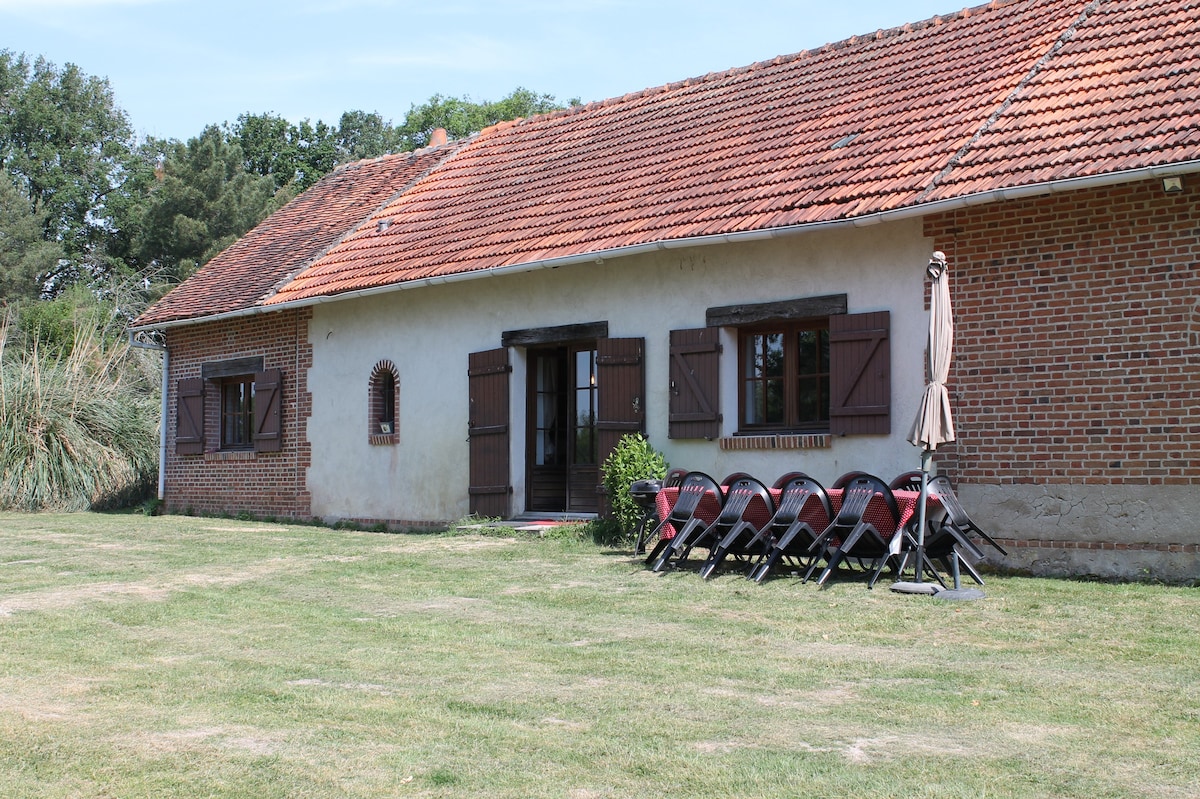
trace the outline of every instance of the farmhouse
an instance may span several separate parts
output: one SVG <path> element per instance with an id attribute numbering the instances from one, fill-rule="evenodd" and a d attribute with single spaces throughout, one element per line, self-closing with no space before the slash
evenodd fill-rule
<path id="1" fill-rule="evenodd" d="M 592 513 L 600 507 L 598 467 L 621 434 L 642 430 L 673 464 L 720 476 L 740 469 L 767 481 L 798 468 L 827 483 L 855 468 L 889 478 L 918 466 L 920 452 L 906 440 L 922 394 L 928 301 L 923 269 L 935 249 L 947 253 L 957 333 L 949 387 L 958 440 L 938 448 L 935 461 L 974 516 L 1010 548 L 1006 565 L 1044 572 L 1195 579 L 1200 573 L 1200 11 L 1195 0 L 1000 0 L 983 6 L 734 69 L 495 127 L 463 140 L 341 167 L 256 228 L 135 320 L 133 334 L 158 333 L 167 350 L 165 502 L 168 509 L 426 526 L 466 517 Z"/>

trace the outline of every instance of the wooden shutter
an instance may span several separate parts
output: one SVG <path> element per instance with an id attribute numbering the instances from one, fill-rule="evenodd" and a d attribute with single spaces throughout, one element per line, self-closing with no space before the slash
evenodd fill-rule
<path id="1" fill-rule="evenodd" d="M 255 373 L 254 384 L 254 430 L 253 441 L 255 450 L 259 452 L 276 452 L 282 449 L 281 403 L 282 399 L 281 382 L 281 372 L 277 368 Z"/>
<path id="2" fill-rule="evenodd" d="M 511 369 L 507 347 L 469 354 L 468 368 L 469 404 L 468 432 L 469 450 L 469 512 L 474 516 L 507 518 L 509 514 L 510 470 L 509 387 Z"/>
<path id="3" fill-rule="evenodd" d="M 201 377 L 191 379 L 182 379 L 177 382 L 177 406 L 176 455 L 192 455 L 203 454 L 204 448 L 204 381 Z"/>
<path id="4" fill-rule="evenodd" d="M 830 317 L 830 424 L 833 435 L 890 434 L 890 347 L 889 343 L 890 313 L 885 311 L 851 315 L 834 315 Z"/>
<path id="5" fill-rule="evenodd" d="M 719 409 L 719 360 L 720 356 L 719 329 L 714 327 L 670 331 L 670 366 L 669 437 L 673 439 L 685 439 L 702 438 L 712 440 L 719 436 L 721 417 Z"/>
<path id="6" fill-rule="evenodd" d="M 597 339 L 597 463 L 602 466 L 623 435 L 645 432 L 645 391 L 644 338 L 610 339 Z"/>

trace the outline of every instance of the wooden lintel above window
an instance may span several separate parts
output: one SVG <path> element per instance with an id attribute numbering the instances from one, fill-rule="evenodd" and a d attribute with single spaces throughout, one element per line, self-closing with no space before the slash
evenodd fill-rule
<path id="1" fill-rule="evenodd" d="M 257 356 L 213 362 L 202 363 L 201 376 L 203 380 L 210 380 L 243 375 L 252 375 L 264 371 L 264 360 L 262 356 Z"/>
<path id="2" fill-rule="evenodd" d="M 504 347 L 521 346 L 535 346 L 561 344 L 579 341 L 589 341 L 608 337 L 608 321 L 518 330 L 504 331 L 501 337 L 501 342 Z"/>
<path id="3" fill-rule="evenodd" d="M 706 324 L 710 327 L 733 327 L 775 321 L 790 321 L 824 317 L 847 313 L 848 303 L 846 294 L 829 295 L 759 303 L 713 307 L 706 310 Z"/>

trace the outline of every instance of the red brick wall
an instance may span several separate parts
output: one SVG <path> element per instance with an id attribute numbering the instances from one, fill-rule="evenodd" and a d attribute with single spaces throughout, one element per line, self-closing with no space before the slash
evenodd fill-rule
<path id="1" fill-rule="evenodd" d="M 166 330 L 170 362 L 168 397 L 168 447 L 166 467 L 165 503 L 170 513 L 248 513 L 256 517 L 309 518 L 311 505 L 305 482 L 312 450 L 306 438 L 306 425 L 312 409 L 306 379 L 313 360 L 307 333 L 312 309 L 298 309 Z M 219 451 L 219 392 L 206 385 L 205 408 L 205 454 L 185 456 L 175 454 L 177 380 L 201 376 L 202 363 L 262 356 L 264 368 L 282 370 L 282 447 L 280 452 Z"/>
<path id="2" fill-rule="evenodd" d="M 949 258 L 957 344 L 949 383 L 959 441 L 938 451 L 939 466 L 957 482 L 1001 484 L 1037 483 L 1200 484 L 1200 188 L 1200 176 L 1191 176 L 1183 193 L 1166 194 L 1158 180 L 974 207 L 927 218 L 924 231 Z"/>

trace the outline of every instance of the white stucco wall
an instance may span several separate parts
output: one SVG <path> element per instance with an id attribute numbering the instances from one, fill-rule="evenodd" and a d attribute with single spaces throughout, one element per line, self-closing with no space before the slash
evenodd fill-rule
<path id="1" fill-rule="evenodd" d="M 606 321 L 611 336 L 646 338 L 647 434 L 673 466 L 704 470 L 719 478 L 740 469 L 770 482 L 785 471 L 801 469 L 828 483 L 849 469 L 864 469 L 888 478 L 919 465 L 919 452 L 905 440 L 924 385 L 923 357 L 927 320 L 924 308 L 924 268 L 931 250 L 917 220 L 856 229 L 822 231 L 759 242 L 698 247 L 389 293 L 369 298 L 325 303 L 315 308 L 310 334 L 314 352 L 308 382 L 313 400 L 308 432 L 314 454 L 307 478 L 316 517 L 451 522 L 468 514 L 467 353 L 499 347 L 502 331 Z M 721 452 L 715 442 L 668 440 L 669 330 L 704 326 L 708 307 L 809 297 L 846 293 L 849 313 L 891 310 L 892 435 L 837 438 L 829 449 Z M 368 381 L 374 365 L 387 358 L 398 366 L 398 446 L 371 446 L 367 440 Z M 512 350 L 513 511 L 523 510 L 525 352 Z M 722 406 L 725 433 L 736 429 L 737 354 L 731 333 L 722 356 Z"/>

